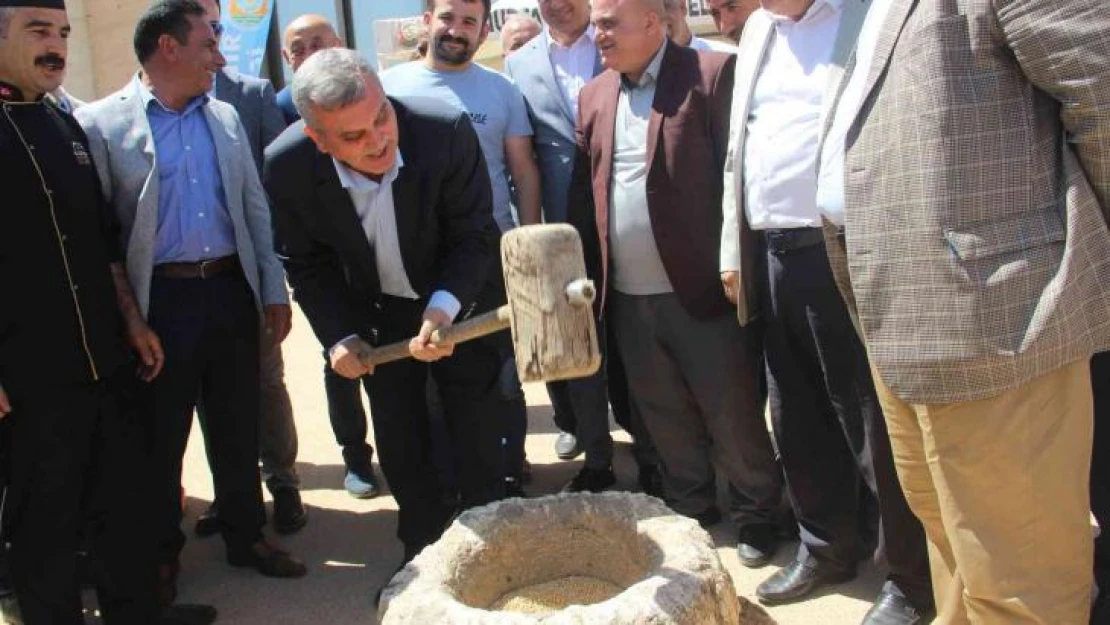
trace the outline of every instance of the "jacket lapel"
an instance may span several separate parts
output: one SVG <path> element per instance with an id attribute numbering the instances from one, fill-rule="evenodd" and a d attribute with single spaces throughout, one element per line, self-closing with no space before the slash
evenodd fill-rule
<path id="1" fill-rule="evenodd" d="M 861 102 L 866 102 L 870 97 L 884 71 L 889 63 L 895 45 L 913 9 L 917 5 L 917 0 L 890 0 L 892 3 L 889 14 L 880 32 L 876 47 L 874 59 L 871 67 L 866 69 L 868 73 Z M 864 68 L 856 68 L 856 71 L 865 71 Z M 854 123 L 859 123 L 858 116 Z M 860 106 L 861 111 L 867 107 Z"/>
<path id="2" fill-rule="evenodd" d="M 598 139 L 597 169 L 594 173 L 593 182 L 595 202 L 596 220 L 601 240 L 607 244 L 610 192 L 610 184 L 614 146 L 616 110 L 619 98 L 620 78 L 618 73 L 611 71 L 604 73 L 596 79 L 601 82 L 598 112 L 593 133 Z"/>
<path id="3" fill-rule="evenodd" d="M 314 176 L 316 187 L 317 209 L 325 215 L 320 219 L 335 226 L 335 231 L 344 239 L 343 248 L 355 250 L 355 257 L 365 260 L 364 275 L 369 282 L 370 292 L 376 294 L 380 290 L 374 252 L 370 245 L 349 194 L 343 187 L 336 172 L 334 162 L 329 155 L 317 151 Z"/>
<path id="4" fill-rule="evenodd" d="M 412 271 L 417 265 L 413 256 L 420 248 L 417 241 L 421 228 L 421 212 L 419 178 L 414 167 L 402 165 L 392 185 L 393 207 L 397 235 L 403 263 L 408 275 L 413 276 Z"/>
<path id="5" fill-rule="evenodd" d="M 217 157 L 220 174 L 225 196 L 225 205 L 234 220 L 236 214 L 231 199 L 241 187 L 243 181 L 237 181 L 237 185 L 233 183 L 228 166 L 230 159 L 238 158 L 237 151 L 231 150 L 228 144 L 228 135 L 224 125 L 207 103 L 201 107 L 211 134 Z M 241 207 L 245 212 L 245 207 Z"/>
<path id="6" fill-rule="evenodd" d="M 740 215 L 744 215 L 743 199 L 744 181 L 743 177 L 744 163 L 743 159 L 747 121 L 751 106 L 751 100 L 760 69 L 764 61 L 773 31 L 773 22 L 761 11 L 755 13 L 749 20 L 741 39 L 738 55 L 731 115 L 731 135 L 730 145 L 734 152 L 734 187 Z"/>
<path id="7" fill-rule="evenodd" d="M 535 63 L 541 82 L 550 93 L 551 97 L 558 103 L 560 110 L 568 124 L 573 129 L 576 122 L 570 106 L 563 94 L 555 76 L 554 67 L 547 49 L 549 43 L 546 33 L 535 38 L 530 48 L 531 58 L 527 59 L 529 65 Z"/>
<path id="8" fill-rule="evenodd" d="M 822 100 L 820 144 L 824 138 L 832 124 L 834 108 L 846 85 L 847 69 L 850 63 L 854 63 L 856 43 L 862 26 L 873 0 L 844 0 L 840 23 L 829 65 L 826 89 Z"/>

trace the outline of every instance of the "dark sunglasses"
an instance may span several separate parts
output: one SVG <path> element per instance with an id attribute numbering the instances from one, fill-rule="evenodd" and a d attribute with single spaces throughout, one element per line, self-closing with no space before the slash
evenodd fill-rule
<path id="1" fill-rule="evenodd" d="M 222 23 L 217 21 L 209 22 L 211 29 L 212 27 L 213 32 L 216 37 L 221 37 L 224 32 L 225 28 Z"/>

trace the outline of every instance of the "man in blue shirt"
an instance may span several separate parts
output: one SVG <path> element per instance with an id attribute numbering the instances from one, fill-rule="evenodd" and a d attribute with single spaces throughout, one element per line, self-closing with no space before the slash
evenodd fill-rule
<path id="1" fill-rule="evenodd" d="M 175 596 L 179 553 L 182 548 L 180 474 L 193 413 L 198 406 L 220 509 L 221 527 L 230 565 L 251 567 L 270 577 L 297 577 L 306 574 L 304 565 L 267 541 L 262 532 L 265 517 L 258 474 L 259 372 L 259 323 L 279 342 L 289 333 L 291 314 L 282 269 L 272 247 L 268 206 L 240 120 L 231 105 L 208 98 L 214 75 L 224 64 L 213 29 L 196 0 L 159 0 L 146 10 L 136 27 L 135 50 L 143 70 L 122 91 L 79 110 L 104 192 L 120 220 L 128 270 L 142 312 L 164 343 L 166 364 L 162 374 L 144 390 L 156 490 L 153 504 L 164 601 Z"/>

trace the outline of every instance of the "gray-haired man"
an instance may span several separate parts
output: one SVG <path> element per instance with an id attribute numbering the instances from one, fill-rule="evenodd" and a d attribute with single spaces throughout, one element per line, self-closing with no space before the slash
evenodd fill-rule
<path id="1" fill-rule="evenodd" d="M 295 295 L 339 376 L 361 380 L 369 397 L 380 462 L 399 507 L 398 531 L 406 561 L 438 537 L 457 507 L 442 496 L 430 452 L 431 443 L 425 387 L 429 373 L 438 384 L 457 461 L 458 497 L 461 507 L 487 503 L 503 496 L 502 422 L 487 416 L 505 411 L 497 384 L 506 336 L 489 337 L 454 346 L 431 343 L 431 331 L 464 316 L 494 308 L 504 302 L 497 259 L 498 229 L 493 219 L 491 185 L 476 135 L 466 114 L 430 98 L 387 98 L 373 69 L 353 51 L 339 48 L 317 52 L 294 74 L 293 99 L 304 120 L 290 127 L 267 149 L 263 180 L 272 202 L 275 240 Z M 412 359 L 370 368 L 357 357 L 372 344 L 403 340 L 409 340 Z"/>

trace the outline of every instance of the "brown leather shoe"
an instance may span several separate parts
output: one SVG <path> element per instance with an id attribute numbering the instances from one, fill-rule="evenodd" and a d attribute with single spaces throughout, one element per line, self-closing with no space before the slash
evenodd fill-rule
<path id="1" fill-rule="evenodd" d="M 264 540 L 260 540 L 252 545 L 247 550 L 239 551 L 228 551 L 227 560 L 232 566 L 254 568 L 264 576 L 278 578 L 298 578 L 306 575 L 307 569 L 304 564 L 287 552 L 273 547 Z"/>

